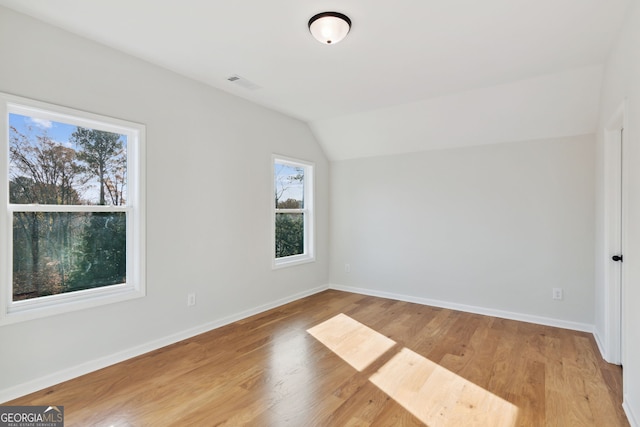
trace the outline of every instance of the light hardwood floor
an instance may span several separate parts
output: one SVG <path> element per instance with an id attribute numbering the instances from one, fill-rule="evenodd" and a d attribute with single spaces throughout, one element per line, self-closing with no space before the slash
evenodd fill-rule
<path id="1" fill-rule="evenodd" d="M 14 405 L 64 405 L 66 426 L 348 426 L 559 426 L 602 427 L 629 426 L 621 407 L 621 368 L 604 363 L 590 334 L 337 291 L 329 290 L 10 402 Z"/>

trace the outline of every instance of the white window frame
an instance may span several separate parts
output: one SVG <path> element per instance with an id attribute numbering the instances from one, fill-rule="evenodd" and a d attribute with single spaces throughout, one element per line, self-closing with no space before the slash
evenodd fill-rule
<path id="1" fill-rule="evenodd" d="M 3 117 L 0 121 L 0 148 L 4 162 L 0 160 L 0 175 L 2 179 L 0 186 L 0 199 L 3 205 L 0 215 L 0 277 L 0 325 L 12 323 L 64 313 L 142 297 L 146 295 L 145 266 L 145 126 L 140 124 L 16 96 L 0 92 L 0 112 Z M 9 113 L 12 113 L 120 134 L 127 136 L 127 206 L 61 205 L 14 205 L 9 202 Z M 126 279 L 124 283 L 13 302 L 13 248 L 13 212 L 124 212 L 126 216 Z"/>
<path id="2" fill-rule="evenodd" d="M 315 164 L 311 162 L 274 154 L 272 157 L 272 167 L 271 180 L 272 184 L 271 197 L 271 209 L 272 213 L 271 228 L 271 241 L 272 269 L 278 269 L 315 261 L 315 215 L 314 210 L 315 188 L 314 184 Z M 277 209 L 274 195 L 276 191 L 275 176 L 276 172 L 275 163 L 285 164 L 291 166 L 304 168 L 304 179 L 303 183 L 304 199 L 304 208 L 300 209 Z M 277 213 L 304 213 L 304 253 L 285 257 L 276 258 L 275 254 L 276 216 Z"/>

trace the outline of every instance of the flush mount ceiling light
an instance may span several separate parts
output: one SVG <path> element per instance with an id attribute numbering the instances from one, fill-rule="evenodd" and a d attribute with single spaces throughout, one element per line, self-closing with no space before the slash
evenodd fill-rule
<path id="1" fill-rule="evenodd" d="M 344 39 L 350 30 L 351 25 L 351 21 L 346 15 L 336 12 L 323 12 L 313 16 L 308 22 L 308 26 L 311 33 L 318 41 L 324 44 L 334 44 L 339 42 Z"/>

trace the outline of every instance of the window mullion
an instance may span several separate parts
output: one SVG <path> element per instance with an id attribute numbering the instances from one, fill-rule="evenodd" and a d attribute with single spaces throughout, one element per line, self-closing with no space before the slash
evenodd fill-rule
<path id="1" fill-rule="evenodd" d="M 307 211 L 307 209 L 300 209 L 280 208 L 276 208 L 275 211 L 277 213 L 306 213 Z"/>

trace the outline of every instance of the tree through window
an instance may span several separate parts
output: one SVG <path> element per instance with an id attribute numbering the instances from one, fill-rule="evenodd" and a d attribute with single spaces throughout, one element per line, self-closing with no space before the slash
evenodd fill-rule
<path id="1" fill-rule="evenodd" d="M 133 245 L 140 240 L 134 231 L 140 232 L 139 155 L 141 128 L 124 126 L 114 119 L 98 120 L 87 118 L 88 114 L 73 115 L 10 103 L 5 104 L 8 122 L 6 151 L 8 155 L 7 181 L 10 234 L 11 291 L 8 312 L 19 309 L 26 303 L 87 290 L 117 286 L 139 293 L 141 289 L 139 268 L 133 266 L 133 259 L 139 259 L 140 248 Z"/>
<path id="2" fill-rule="evenodd" d="M 274 210 L 275 214 L 274 223 L 274 234 L 275 266 L 284 265 L 294 262 L 313 260 L 313 247 L 312 243 L 313 235 L 313 196 L 313 165 L 303 162 L 280 158 L 274 158 Z"/>
<path id="3" fill-rule="evenodd" d="M 126 220 L 124 212 L 48 212 L 46 207 L 37 211 L 21 211 L 20 205 L 76 205 L 121 206 L 126 203 L 126 135 L 90 129 L 59 122 L 42 120 L 17 114 L 9 114 L 9 202 L 17 207 L 13 214 L 13 301 L 27 299 L 126 282 Z"/>

